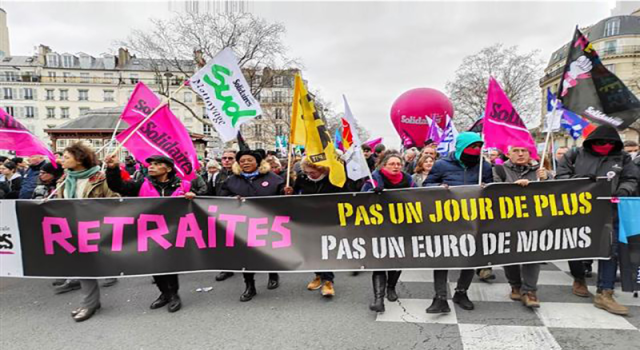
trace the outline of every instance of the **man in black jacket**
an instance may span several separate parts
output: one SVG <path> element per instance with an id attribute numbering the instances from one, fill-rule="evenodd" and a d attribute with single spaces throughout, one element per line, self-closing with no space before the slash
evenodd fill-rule
<path id="1" fill-rule="evenodd" d="M 588 135 L 584 142 L 582 147 L 568 151 L 559 163 L 557 170 L 556 179 L 606 177 L 610 180 L 612 188 L 612 195 L 618 197 L 633 196 L 636 192 L 638 179 L 637 170 L 633 164 L 630 156 L 623 149 L 623 144 L 619 135 L 614 127 L 607 125 L 601 125 Z M 614 314 L 623 315 L 628 314 L 628 308 L 617 303 L 613 297 L 613 292 L 618 265 L 618 223 L 617 214 L 614 212 L 613 221 L 614 227 L 612 257 L 608 260 L 599 260 L 597 292 L 593 305 Z M 581 261 L 570 261 L 569 263 L 574 280 L 573 293 L 584 298 L 589 296 L 585 281 L 585 268 Z"/>
<path id="2" fill-rule="evenodd" d="M 229 177 L 233 175 L 232 169 L 233 165 L 236 161 L 236 150 L 228 149 L 223 152 L 221 159 L 221 163 L 222 167 L 217 175 L 214 179 L 213 183 L 209 184 L 210 192 L 207 194 L 210 196 L 221 196 L 221 191 L 223 185 Z M 233 276 L 235 274 L 232 272 L 221 272 L 215 277 L 216 281 L 223 281 Z"/>

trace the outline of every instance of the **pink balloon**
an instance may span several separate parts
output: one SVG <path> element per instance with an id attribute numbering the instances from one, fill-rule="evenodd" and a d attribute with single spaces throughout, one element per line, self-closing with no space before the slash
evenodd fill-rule
<path id="1" fill-rule="evenodd" d="M 444 129 L 446 125 L 446 116 L 448 115 L 453 119 L 453 106 L 447 96 L 437 90 L 429 88 L 416 88 L 405 92 L 396 99 L 392 106 L 390 114 L 392 122 L 402 140 L 405 147 L 417 146 L 421 147 L 426 140 L 429 130 L 429 123 L 427 117 L 435 121 L 440 128 Z"/>

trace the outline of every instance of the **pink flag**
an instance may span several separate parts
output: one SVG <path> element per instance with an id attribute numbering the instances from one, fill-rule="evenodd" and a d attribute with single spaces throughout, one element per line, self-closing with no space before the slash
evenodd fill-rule
<path id="1" fill-rule="evenodd" d="M 429 131 L 427 137 L 425 141 L 430 140 L 437 145 L 438 144 L 442 141 L 442 139 L 444 132 L 435 121 L 435 120 L 431 121 L 430 122 Z"/>
<path id="2" fill-rule="evenodd" d="M 371 147 L 372 149 L 379 144 L 382 143 L 383 139 L 383 138 L 380 137 L 363 143 Z"/>
<path id="3" fill-rule="evenodd" d="M 530 152 L 531 158 L 538 159 L 537 149 L 534 141 L 526 126 L 495 79 L 491 76 L 489 84 L 487 102 L 485 112 L 483 133 L 484 135 L 484 148 L 496 148 L 507 154 L 509 146 L 526 147 Z"/>
<path id="4" fill-rule="evenodd" d="M 160 103 L 160 101 L 154 92 L 149 89 L 144 83 L 138 82 L 130 97 L 130 98 L 121 116 L 122 120 L 131 126 L 141 121 L 157 107 Z"/>
<path id="5" fill-rule="evenodd" d="M 177 175 L 184 180 L 192 180 L 197 176 L 196 172 L 199 166 L 196 152 L 189 134 L 183 124 L 174 116 L 169 107 L 165 105 L 158 110 L 150 119 L 145 122 L 127 142 L 123 144 L 135 157 L 147 165 L 145 161 L 148 157 L 156 155 L 162 155 L 172 158 L 175 164 L 175 170 Z M 116 138 L 121 144 L 127 136 L 133 132 L 139 122 L 132 125 L 127 129 L 119 134 Z M 133 112 L 125 110 L 123 116 L 126 114 L 133 115 Z"/>
<path id="6" fill-rule="evenodd" d="M 47 147 L 44 143 L 28 131 L 28 129 L 6 112 L 4 109 L 0 108 L 0 149 L 15 151 L 16 155 L 21 156 L 43 155 L 47 156 L 54 167 L 57 167 L 55 156 Z"/>

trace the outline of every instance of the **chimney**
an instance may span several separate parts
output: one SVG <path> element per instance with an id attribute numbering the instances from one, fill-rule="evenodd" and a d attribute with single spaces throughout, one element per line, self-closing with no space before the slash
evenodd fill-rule
<path id="1" fill-rule="evenodd" d="M 194 60 L 198 68 L 201 68 L 205 66 L 206 65 L 206 61 L 204 58 L 204 56 L 202 50 L 198 49 L 194 50 Z"/>
<path id="2" fill-rule="evenodd" d="M 40 44 L 38 47 L 37 59 L 39 64 L 44 65 L 46 65 L 46 56 L 47 54 L 52 52 L 50 48 L 48 46 Z"/>
<path id="3" fill-rule="evenodd" d="M 128 49 L 122 48 L 122 47 L 118 49 L 118 58 L 117 67 L 120 68 L 124 67 L 130 60 L 131 59 L 131 55 L 129 53 Z"/>

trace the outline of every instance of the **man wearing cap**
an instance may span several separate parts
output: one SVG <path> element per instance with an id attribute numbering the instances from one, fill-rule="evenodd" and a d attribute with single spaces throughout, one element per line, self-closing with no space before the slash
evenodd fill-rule
<path id="1" fill-rule="evenodd" d="M 556 179 L 608 177 L 611 183 L 611 192 L 614 197 L 634 196 L 637 186 L 637 173 L 630 156 L 623 149 L 623 143 L 616 129 L 609 125 L 600 125 L 584 139 L 582 147 L 572 149 L 565 154 L 558 165 Z M 628 315 L 628 308 L 620 304 L 613 298 L 618 264 L 618 220 L 616 208 L 614 205 L 613 224 L 614 230 L 610 260 L 598 260 L 598 273 L 597 292 L 593 302 L 595 306 L 617 315 Z M 574 278 L 573 289 L 574 294 L 581 297 L 590 297 L 585 280 L 585 268 L 581 261 L 569 261 L 571 273 Z"/>
<path id="2" fill-rule="evenodd" d="M 116 157 L 110 156 L 105 161 L 107 165 L 107 184 L 111 190 L 118 193 L 124 197 L 174 197 L 183 196 L 188 199 L 192 199 L 196 196 L 191 190 L 191 183 L 176 176 L 174 169 L 174 163 L 172 159 L 166 156 L 156 155 L 146 159 L 146 163 L 149 164 L 148 171 L 148 175 L 142 179 L 125 181 L 122 179 L 118 161 Z M 181 300 L 178 294 L 179 284 L 177 273 L 172 275 L 163 275 L 153 276 L 156 284 L 161 294 L 150 306 L 151 309 L 158 309 L 168 304 L 168 312 L 177 312 L 181 307 Z"/>
<path id="3" fill-rule="evenodd" d="M 270 165 L 265 159 L 266 153 L 262 150 L 241 150 L 236 155 L 236 162 L 232 168 L 234 174 L 223 183 L 220 193 L 221 196 L 252 197 L 281 195 L 284 191 L 284 180 L 279 176 L 270 171 Z M 257 294 L 255 284 L 254 273 L 243 273 L 244 277 L 246 288 L 239 300 L 245 302 L 250 300 Z M 279 284 L 279 277 L 277 273 L 269 273 L 267 289 L 276 289 Z"/>

